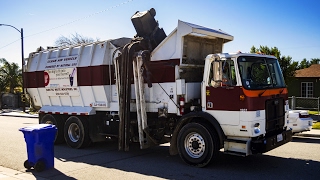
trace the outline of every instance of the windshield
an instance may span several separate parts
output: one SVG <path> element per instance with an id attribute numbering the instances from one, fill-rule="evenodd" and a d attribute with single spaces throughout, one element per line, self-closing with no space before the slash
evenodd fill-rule
<path id="1" fill-rule="evenodd" d="M 282 73 L 277 59 L 262 57 L 245 56 L 242 56 L 238 57 L 238 63 L 243 87 L 247 89 L 260 89 L 279 88 L 283 88 L 286 86 L 285 85 Z"/>

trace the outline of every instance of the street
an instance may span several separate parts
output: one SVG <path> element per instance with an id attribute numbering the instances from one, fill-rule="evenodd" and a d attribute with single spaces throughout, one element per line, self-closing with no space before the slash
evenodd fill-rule
<path id="1" fill-rule="evenodd" d="M 51 179 L 309 179 L 319 179 L 320 159 L 320 138 L 302 137 L 295 136 L 291 142 L 262 155 L 257 155 L 246 157 L 240 157 L 228 155 L 221 153 L 217 161 L 205 168 L 197 168 L 186 165 L 178 156 L 170 156 L 168 150 L 169 146 L 168 144 L 144 150 L 140 150 L 137 144 L 130 145 L 130 152 L 117 151 L 117 142 L 113 141 L 98 143 L 86 149 L 71 149 L 64 144 L 55 146 L 55 168 L 41 172 L 29 171 L 24 168 L 23 163 L 27 158 L 26 145 L 23 135 L 18 129 L 22 127 L 30 126 L 38 123 L 38 118 L 24 118 L 18 117 L 0 116 L 0 158 L 0 166 L 6 167 L 31 174 L 38 178 Z"/>

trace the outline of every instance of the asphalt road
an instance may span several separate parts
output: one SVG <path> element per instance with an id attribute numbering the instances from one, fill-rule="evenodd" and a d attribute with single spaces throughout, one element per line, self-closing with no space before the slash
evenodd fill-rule
<path id="1" fill-rule="evenodd" d="M 227 179 L 309 179 L 319 179 L 320 159 L 320 138 L 294 137 L 293 141 L 265 154 L 246 157 L 240 157 L 228 155 L 221 153 L 217 161 L 208 167 L 204 168 L 197 168 L 189 166 L 182 162 L 179 156 L 170 156 L 168 150 L 168 144 L 141 151 L 137 145 L 130 145 L 130 152 L 122 152 L 117 150 L 117 143 L 113 141 L 96 144 L 94 146 L 84 149 L 72 149 L 64 145 L 58 145 L 54 147 L 55 155 L 55 168 L 41 172 L 36 172 L 32 170 L 28 171 L 24 168 L 23 163 L 27 158 L 26 145 L 23 135 L 18 129 L 22 127 L 30 126 L 36 124 L 38 120 L 35 118 L 25 118 L 0 116 L 0 165 L 5 167 L 32 174 L 37 178 L 56 179 L 139 179 Z"/>

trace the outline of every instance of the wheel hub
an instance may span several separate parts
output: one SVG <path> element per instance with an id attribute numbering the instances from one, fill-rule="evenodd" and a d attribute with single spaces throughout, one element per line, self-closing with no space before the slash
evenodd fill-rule
<path id="1" fill-rule="evenodd" d="M 70 125 L 68 129 L 68 133 L 69 139 L 73 142 L 77 142 L 79 140 L 80 136 L 80 130 L 79 126 L 75 123 L 74 123 L 70 124 Z"/>
<path id="2" fill-rule="evenodd" d="M 52 124 L 53 126 L 53 122 L 49 120 L 47 120 L 46 119 L 45 124 Z"/>
<path id="3" fill-rule="evenodd" d="M 189 134 L 188 134 L 185 139 L 184 143 L 185 149 L 188 155 L 193 158 L 199 158 L 204 154 L 205 150 L 205 142 L 203 138 L 200 134 L 194 132 Z"/>

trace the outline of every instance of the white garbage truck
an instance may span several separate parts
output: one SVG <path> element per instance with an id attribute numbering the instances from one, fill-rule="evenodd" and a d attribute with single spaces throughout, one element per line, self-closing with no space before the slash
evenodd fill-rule
<path id="1" fill-rule="evenodd" d="M 233 40 L 233 36 L 221 30 L 212 29 L 179 20 L 177 27 L 167 36 L 154 18 L 155 10 L 151 9 L 143 12 L 137 12 L 130 18 L 137 32 L 134 38 L 122 38 L 43 50 L 30 53 L 24 72 L 24 86 L 35 107 L 39 107 L 39 123 L 50 123 L 57 126 L 56 143 L 66 142 L 71 148 L 82 148 L 93 142 L 105 141 L 107 137 L 118 139 L 118 150 L 128 151 L 131 143 L 139 143 L 141 149 L 170 142 L 169 150 L 171 155 L 179 155 L 187 163 L 194 166 L 203 167 L 215 160 L 221 148 L 225 153 L 243 156 L 267 152 L 292 140 L 292 134 L 285 121 L 289 109 L 288 100 L 288 93 L 278 61 L 274 56 L 242 53 L 222 53 L 224 44 Z"/>

